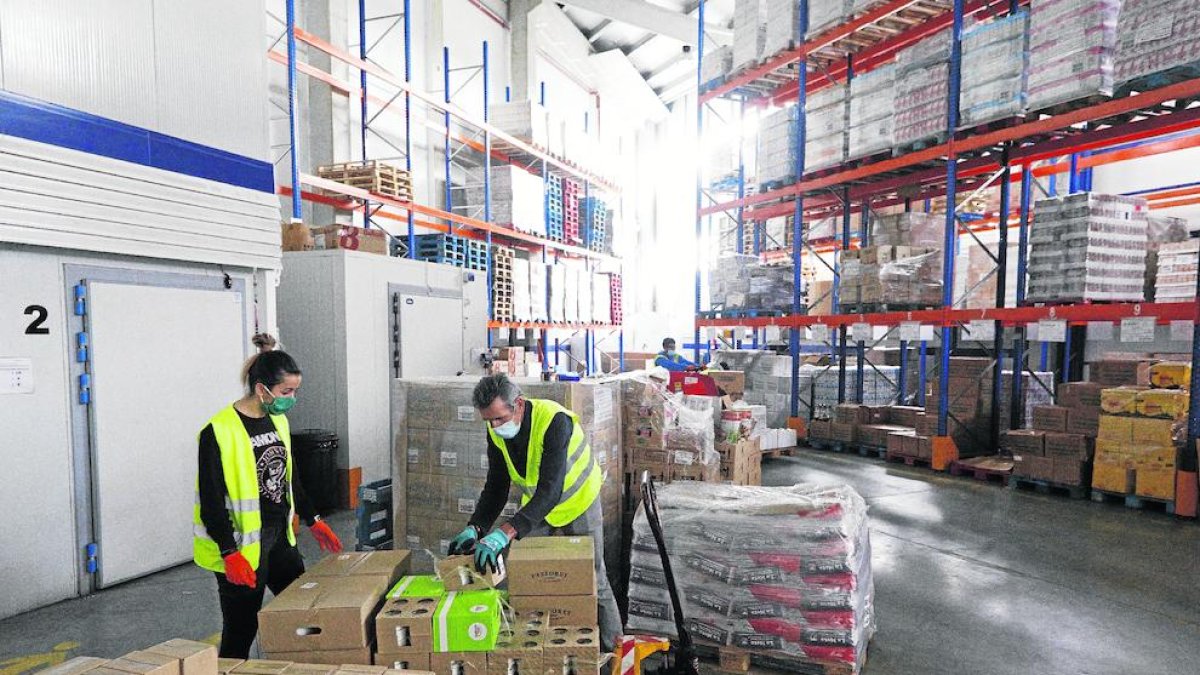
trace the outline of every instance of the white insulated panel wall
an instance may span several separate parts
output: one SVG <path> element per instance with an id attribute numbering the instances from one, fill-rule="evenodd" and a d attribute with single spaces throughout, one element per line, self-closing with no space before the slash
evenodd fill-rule
<path id="1" fill-rule="evenodd" d="M 138 256 L 263 268 L 279 268 L 279 212 L 276 198 L 270 194 L 13 137 L 0 135 L 0 241 Z"/>

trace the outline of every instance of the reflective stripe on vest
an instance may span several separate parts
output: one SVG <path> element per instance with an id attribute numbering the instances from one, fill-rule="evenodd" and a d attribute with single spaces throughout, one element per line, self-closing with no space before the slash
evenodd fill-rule
<path id="1" fill-rule="evenodd" d="M 262 533 L 262 519 L 256 460 L 248 432 L 236 410 L 231 405 L 216 414 L 210 421 L 220 452 L 226 490 L 225 506 L 233 525 L 235 544 L 254 570 L 259 567 Z M 193 559 L 201 568 L 224 573 L 224 565 L 219 546 L 209 535 L 200 516 L 200 499 L 197 479 L 193 511 Z M 288 500 L 290 509 L 286 530 L 289 543 L 295 546 L 295 535 L 290 525 L 294 512 L 291 490 L 292 465 L 290 427 L 286 416 L 271 416 L 274 427 L 287 451 L 285 474 L 289 484 Z"/>
<path id="2" fill-rule="evenodd" d="M 503 456 L 511 481 L 522 490 L 522 506 L 528 503 L 536 491 L 545 435 L 556 414 L 564 413 L 571 419 L 572 431 L 567 450 L 567 468 L 563 486 L 563 491 L 558 503 L 545 517 L 546 522 L 553 527 L 562 527 L 572 522 L 586 511 L 600 494 L 603 481 L 603 474 L 595 459 L 576 414 L 553 401 L 540 399 L 526 399 L 526 405 L 532 405 L 531 421 L 527 452 L 527 459 L 524 476 L 516 470 L 504 440 L 488 424 L 488 434 Z"/>

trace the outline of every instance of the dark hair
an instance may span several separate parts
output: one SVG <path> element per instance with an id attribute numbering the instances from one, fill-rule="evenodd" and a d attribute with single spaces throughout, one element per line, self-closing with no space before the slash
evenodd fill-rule
<path id="1" fill-rule="evenodd" d="M 251 357 L 243 368 L 242 380 L 248 391 L 252 393 L 258 384 L 262 383 L 269 389 L 279 384 L 288 375 L 302 375 L 301 370 L 295 360 L 287 352 L 277 350 L 262 352 Z"/>
<path id="2" fill-rule="evenodd" d="M 676 344 L 675 338 L 668 337 L 663 340 L 662 345 L 665 350 L 669 346 L 667 345 L 672 345 Z"/>
<path id="3" fill-rule="evenodd" d="M 510 408 L 515 408 L 516 401 L 521 395 L 520 388 L 503 373 L 483 377 L 474 389 L 472 398 L 474 406 L 481 410 L 492 404 L 497 398 L 501 398 Z"/>

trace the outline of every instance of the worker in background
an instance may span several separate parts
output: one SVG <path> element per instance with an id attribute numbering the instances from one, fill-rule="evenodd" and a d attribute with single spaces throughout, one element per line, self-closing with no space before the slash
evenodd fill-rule
<path id="1" fill-rule="evenodd" d="M 451 541 L 450 554 L 474 552 L 475 565 L 481 572 L 498 567 L 498 560 L 514 541 L 525 537 L 550 535 L 591 536 L 593 543 L 602 649 L 611 653 L 622 630 L 621 619 L 604 564 L 603 514 L 600 496 L 603 474 L 575 414 L 554 401 L 523 397 L 518 386 L 502 374 L 483 377 L 473 391 L 473 403 L 487 425 L 489 467 L 486 482 L 468 525 Z M 511 518 L 493 529 L 494 523 L 503 510 L 513 483 L 522 491 L 521 508 Z"/>
<path id="2" fill-rule="evenodd" d="M 219 655 L 224 658 L 247 659 L 258 630 L 258 617 L 267 587 L 277 596 L 305 571 L 303 560 L 297 548 L 292 522 L 297 511 L 324 552 L 340 552 L 342 543 L 312 507 L 298 482 L 294 482 L 289 423 L 285 414 L 293 407 L 301 381 L 301 369 L 286 352 L 272 350 L 275 341 L 256 338 L 261 351 L 247 362 L 242 377 L 247 394 L 215 415 L 200 433 L 196 507 L 194 511 L 194 562 L 216 574 L 223 625 Z"/>
<path id="3" fill-rule="evenodd" d="M 670 371 L 693 371 L 699 369 L 696 365 L 675 351 L 676 347 L 676 341 L 669 337 L 664 339 L 662 344 L 663 350 L 658 353 L 655 362 L 655 366 L 662 367 Z"/>

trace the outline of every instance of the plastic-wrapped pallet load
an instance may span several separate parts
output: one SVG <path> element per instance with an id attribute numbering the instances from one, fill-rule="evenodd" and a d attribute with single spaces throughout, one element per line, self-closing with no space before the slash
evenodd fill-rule
<path id="1" fill-rule="evenodd" d="M 1181 66 L 1188 66 L 1194 70 L 1200 66 L 1200 5 L 1193 0 L 1124 0 L 1120 11 L 1117 49 L 1115 59 L 1115 79 L 1117 83 L 1124 83 L 1137 78 Z"/>
<path id="2" fill-rule="evenodd" d="M 963 77 L 960 104 L 960 125 L 972 126 L 1021 114 L 1025 111 L 1028 57 L 1028 35 L 1029 13 L 1022 10 L 1008 16 L 977 25 L 963 32 L 962 49 L 962 69 Z"/>
<path id="3" fill-rule="evenodd" d="M 1121 11 L 1121 0 L 1032 0 L 1029 46 L 1030 60 L 1028 84 L 1030 110 L 1037 110 L 1095 95 L 1108 96 L 1113 92 L 1118 15 Z"/>
<path id="4" fill-rule="evenodd" d="M 566 299 L 566 267 L 562 264 L 549 265 L 550 302 L 548 312 L 550 321 L 560 323 L 566 321 L 565 315 Z"/>
<path id="5" fill-rule="evenodd" d="M 890 150 L 894 144 L 895 83 L 897 68 L 894 64 L 887 64 L 851 79 L 850 88 L 849 122 L 847 158 L 854 159 L 871 155 L 884 150 Z"/>
<path id="6" fill-rule="evenodd" d="M 756 64 L 761 60 L 766 33 L 766 0 L 734 0 L 732 60 L 731 72 L 735 73 Z"/>
<path id="7" fill-rule="evenodd" d="M 762 58 L 768 59 L 784 51 L 792 49 L 804 40 L 798 29 L 799 0 L 766 0 L 765 4 L 766 14 L 766 26 Z"/>
<path id="8" fill-rule="evenodd" d="M 722 81 L 729 72 L 732 64 L 732 49 L 726 45 L 713 50 L 704 56 L 701 66 L 700 78 L 703 86 L 715 85 Z"/>
<path id="9" fill-rule="evenodd" d="M 1145 301 L 1150 302 L 1155 301 L 1157 297 L 1156 289 L 1159 266 L 1159 251 L 1164 244 L 1187 242 L 1189 235 L 1188 220 L 1180 218 L 1163 216 L 1150 215 L 1148 219 L 1147 241 L 1147 270 L 1145 288 Z M 1170 283 L 1179 283 L 1181 279 L 1173 279 Z M 1194 296 L 1194 282 L 1191 292 Z M 1194 270 L 1195 255 L 1192 260 Z"/>
<path id="10" fill-rule="evenodd" d="M 715 451 L 716 419 L 720 404 L 716 397 L 688 397 L 668 391 L 664 382 L 645 373 L 636 373 L 621 380 L 624 430 L 625 467 L 636 481 L 644 471 L 665 483 L 675 480 L 716 481 L 720 476 L 720 455 Z"/>
<path id="11" fill-rule="evenodd" d="M 548 147 L 548 121 L 546 109 L 537 103 L 527 100 L 493 103 L 489 108 L 489 122 L 508 134 L 542 148 Z"/>
<path id="12" fill-rule="evenodd" d="M 530 261 L 530 296 L 531 316 L 533 321 L 548 322 L 548 275 L 547 264 L 537 261 Z"/>
<path id="13" fill-rule="evenodd" d="M 798 144 L 797 107 L 793 105 L 769 114 L 762 120 L 759 133 L 756 175 L 758 182 L 765 184 L 776 182 L 785 182 L 795 177 L 796 169 L 796 155 L 795 150 Z"/>
<path id="14" fill-rule="evenodd" d="M 1158 253 L 1158 270 L 1155 288 L 1155 302 L 1181 302 L 1196 299 L 1197 260 L 1200 255 L 1200 240 L 1192 239 L 1184 242 L 1161 244 Z"/>
<path id="15" fill-rule="evenodd" d="M 850 3 L 846 0 L 809 0 L 808 9 L 808 28 L 806 36 L 810 38 L 840 23 L 850 15 Z"/>
<path id="16" fill-rule="evenodd" d="M 856 308 L 861 305 L 883 305 L 914 308 L 936 305 L 941 302 L 943 258 L 940 245 L 945 217 L 922 213 L 905 213 L 874 218 L 871 224 L 871 245 L 842 252 L 840 301 L 846 308 Z"/>
<path id="17" fill-rule="evenodd" d="M 710 304 L 720 309 L 740 309 L 745 307 L 750 290 L 750 268 L 757 263 L 757 256 L 738 254 L 728 254 L 719 257 L 709 274 Z"/>
<path id="18" fill-rule="evenodd" d="M 1029 300 L 1050 302 L 1067 301 L 1143 301 L 1146 266 L 1148 205 L 1145 199 L 1092 193 L 1080 193 L 1036 202 L 1036 216 L 1030 235 Z"/>
<path id="19" fill-rule="evenodd" d="M 949 93 L 949 73 L 950 35 L 948 31 L 941 31 L 898 53 L 895 98 L 894 138 L 897 150 L 916 143 L 938 139 L 947 132 L 947 100 Z"/>
<path id="20" fill-rule="evenodd" d="M 866 658 L 866 648 L 876 628 L 866 503 L 850 486 L 758 487 L 704 484 L 673 485 L 658 488 L 658 505 L 668 553 L 682 601 L 686 628 L 701 645 L 714 649 L 729 647 L 746 650 L 756 666 L 801 672 L 825 666 L 821 672 L 859 672 Z M 664 581 L 661 560 L 643 510 L 637 513 L 633 531 L 628 629 L 673 636 L 675 632 L 673 613 Z"/>
<path id="21" fill-rule="evenodd" d="M 841 163 L 845 158 L 846 127 L 849 113 L 848 106 L 848 88 L 844 83 L 832 85 L 810 95 L 806 101 L 806 143 L 804 172 L 809 172 Z"/>
<path id="22" fill-rule="evenodd" d="M 533 317 L 533 309 L 530 292 L 531 284 L 530 280 L 531 270 L 530 261 L 517 257 L 512 260 L 513 300 L 513 318 L 517 321 L 531 321 Z"/>
<path id="23" fill-rule="evenodd" d="M 771 265 L 755 264 L 750 267 L 750 289 L 747 299 L 747 309 L 771 311 L 790 311 L 793 305 L 794 269 L 793 265 Z"/>

